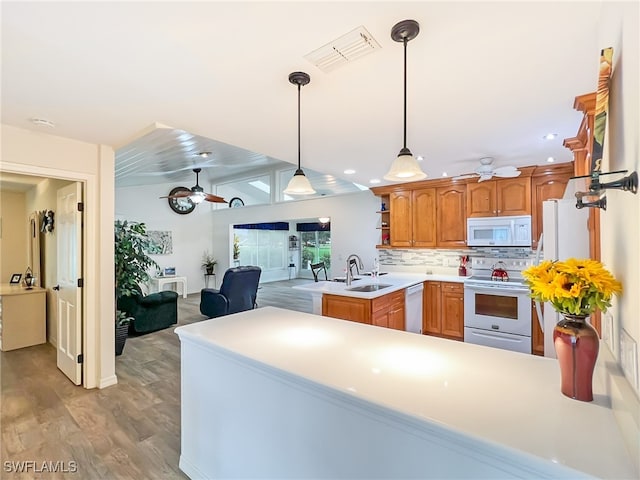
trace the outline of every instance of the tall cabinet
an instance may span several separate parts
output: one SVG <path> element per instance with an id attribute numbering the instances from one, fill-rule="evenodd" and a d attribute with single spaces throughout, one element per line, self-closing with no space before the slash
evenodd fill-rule
<path id="1" fill-rule="evenodd" d="M 577 96 L 574 101 L 574 109 L 583 113 L 583 117 L 575 137 L 568 138 L 564 140 L 563 145 L 571 150 L 574 156 L 574 173 L 576 176 L 589 175 L 591 172 L 591 160 L 593 144 L 593 138 L 594 120 L 596 100 L 596 92 L 586 94 Z M 589 233 L 590 259 L 601 260 L 600 225 L 600 208 L 589 208 L 588 229 Z M 596 311 L 591 317 L 591 322 L 600 335 L 601 327 L 600 312 Z"/>

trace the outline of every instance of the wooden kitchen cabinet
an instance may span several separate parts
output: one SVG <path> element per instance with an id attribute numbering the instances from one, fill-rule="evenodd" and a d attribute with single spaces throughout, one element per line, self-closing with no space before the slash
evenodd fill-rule
<path id="1" fill-rule="evenodd" d="M 454 184 L 436 188 L 436 206 L 437 214 L 436 243 L 437 247 L 466 247 L 466 186 L 463 184 Z"/>
<path id="2" fill-rule="evenodd" d="M 592 158 L 594 123 L 595 122 L 596 92 L 575 96 L 573 108 L 584 114 L 575 137 L 564 139 L 563 145 L 572 151 L 574 163 L 574 176 L 590 175 L 592 168 Z M 589 257 L 594 260 L 601 260 L 601 237 L 600 208 L 589 208 L 588 230 L 589 234 Z M 596 311 L 591 316 L 591 323 L 601 335 L 601 311 Z"/>
<path id="3" fill-rule="evenodd" d="M 467 184 L 466 201 L 466 212 L 468 217 L 531 215 L 531 177 L 516 177 L 511 178 L 473 183 Z"/>
<path id="4" fill-rule="evenodd" d="M 405 294 L 404 289 L 371 299 L 367 299 L 328 294 L 324 294 L 322 300 L 322 315 L 347 320 L 368 324 L 401 330 L 405 330 Z"/>
<path id="5" fill-rule="evenodd" d="M 537 248 L 538 241 L 542 232 L 542 202 L 551 199 L 558 199 L 562 198 L 570 177 L 573 176 L 573 163 L 569 162 L 552 166 L 542 166 L 536 169 L 532 177 L 532 249 Z"/>
<path id="6" fill-rule="evenodd" d="M 379 221 L 380 225 L 378 228 L 381 230 L 380 236 L 380 240 L 379 245 L 376 246 L 379 248 L 386 248 L 390 246 L 390 241 L 391 231 L 390 226 L 391 222 L 390 199 L 389 195 L 382 195 L 380 198 L 380 209 L 377 213 L 381 216 Z"/>
<path id="7" fill-rule="evenodd" d="M 544 356 L 544 335 L 540 326 L 538 318 L 537 311 L 535 305 L 535 301 L 532 300 L 532 316 L 531 314 L 532 322 L 532 353 L 535 355 Z"/>
<path id="8" fill-rule="evenodd" d="M 393 192 L 389 195 L 391 208 L 390 227 L 391 245 L 397 247 L 431 247 L 436 246 L 436 188 L 425 188 L 421 189 Z"/>
<path id="9" fill-rule="evenodd" d="M 341 319 L 355 321 L 361 323 L 371 324 L 371 300 L 344 296 L 340 295 L 323 294 L 322 301 L 322 315 Z"/>
<path id="10" fill-rule="evenodd" d="M 403 289 L 371 300 L 372 319 L 371 324 L 384 327 L 400 330 L 405 330 L 405 293 Z"/>
<path id="11" fill-rule="evenodd" d="M 462 283 L 450 282 L 430 282 L 425 282 L 425 289 L 423 293 L 423 333 L 462 341 L 464 338 L 464 287 Z"/>

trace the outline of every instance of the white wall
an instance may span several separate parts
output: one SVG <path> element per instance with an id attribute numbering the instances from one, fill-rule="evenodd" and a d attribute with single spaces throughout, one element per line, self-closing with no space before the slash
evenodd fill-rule
<path id="1" fill-rule="evenodd" d="M 9 192 L 1 191 L 0 197 L 0 283 L 9 283 L 12 274 L 17 273 L 24 275 L 28 262 L 28 244 L 27 240 L 28 224 L 28 211 L 26 207 L 26 196 L 24 192 Z"/>
<path id="2" fill-rule="evenodd" d="M 599 34 L 599 47 L 614 47 L 613 70 L 611 81 L 608 124 L 607 128 L 603 171 L 627 169 L 631 171 L 640 170 L 640 103 L 639 60 L 640 56 L 639 37 L 639 6 L 637 2 L 614 3 L 604 2 L 603 7 L 602 22 Z M 602 261 L 623 284 L 624 292 L 609 311 L 613 316 L 613 342 L 612 354 L 616 361 L 621 362 L 620 335 L 624 330 L 640 348 L 640 211 L 640 195 L 610 189 L 607 193 L 607 211 L 601 211 L 601 223 Z M 617 371 L 612 368 L 605 371 L 619 423 L 627 439 L 630 451 L 640 471 L 640 389 L 635 378 L 626 383 Z M 637 357 L 634 361 L 636 372 L 640 372 L 640 363 Z M 594 91 L 597 82 L 594 78 Z"/>

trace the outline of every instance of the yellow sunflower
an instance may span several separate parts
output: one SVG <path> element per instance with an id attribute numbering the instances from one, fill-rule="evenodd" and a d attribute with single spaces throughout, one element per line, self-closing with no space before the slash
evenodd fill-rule
<path id="1" fill-rule="evenodd" d="M 622 293 L 622 286 L 604 266 L 596 260 L 570 258 L 564 261 L 544 261 L 523 271 L 522 274 L 531 291 L 530 296 L 539 301 L 552 303 L 555 309 L 561 312 L 582 315 L 589 315 L 597 309 L 604 311 L 611 306 L 612 295 Z"/>

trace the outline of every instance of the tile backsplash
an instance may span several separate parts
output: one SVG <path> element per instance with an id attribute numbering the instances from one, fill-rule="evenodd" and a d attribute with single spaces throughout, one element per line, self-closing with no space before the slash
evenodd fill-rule
<path id="1" fill-rule="evenodd" d="M 529 258 L 536 255 L 530 248 L 466 248 L 464 249 L 377 249 L 380 265 L 385 266 L 398 268 L 407 267 L 433 267 L 435 270 L 449 268 L 457 268 L 459 264 L 459 258 L 462 254 L 471 257 L 518 258 Z"/>

